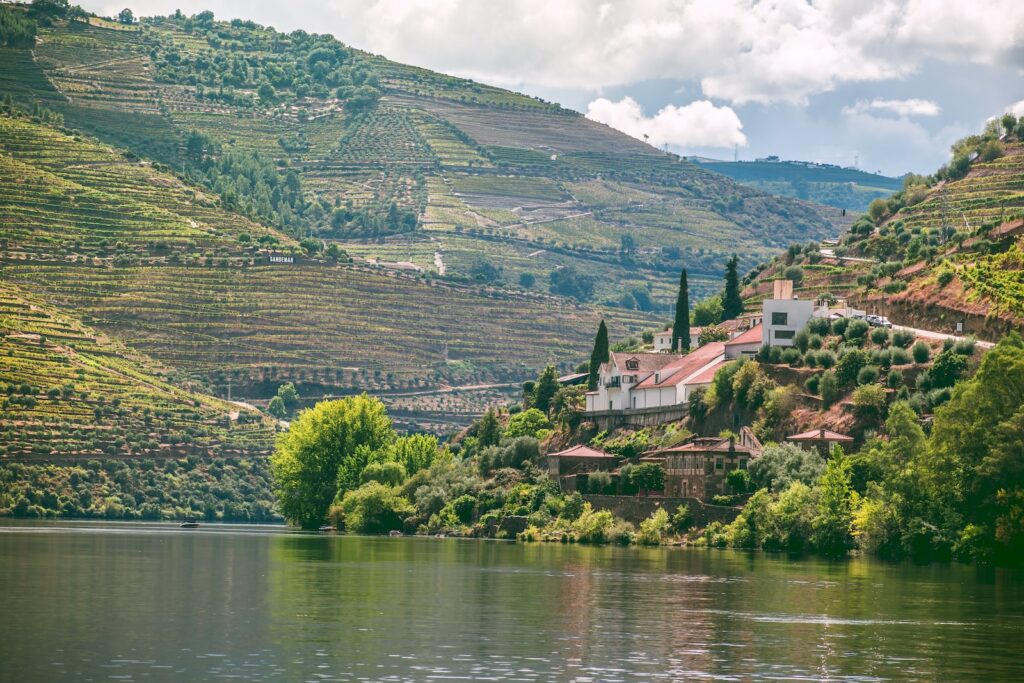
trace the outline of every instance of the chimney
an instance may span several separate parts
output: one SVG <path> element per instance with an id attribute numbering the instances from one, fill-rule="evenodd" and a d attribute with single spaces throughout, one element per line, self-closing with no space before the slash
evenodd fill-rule
<path id="1" fill-rule="evenodd" d="M 793 280 L 778 279 L 773 281 L 774 290 L 773 293 L 773 298 L 776 300 L 788 300 L 793 298 Z"/>

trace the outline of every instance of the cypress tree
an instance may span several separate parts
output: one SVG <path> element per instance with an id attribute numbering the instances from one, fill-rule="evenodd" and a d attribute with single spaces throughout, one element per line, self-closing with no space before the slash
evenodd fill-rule
<path id="1" fill-rule="evenodd" d="M 687 274 L 685 267 L 681 272 L 679 290 L 676 304 L 675 317 L 672 332 L 672 350 L 690 351 L 690 332 L 689 309 Z"/>
<path id="2" fill-rule="evenodd" d="M 589 364 L 588 391 L 596 391 L 600 365 L 609 360 L 609 349 L 607 328 L 604 320 L 601 320 L 599 326 Z"/>
<path id="3" fill-rule="evenodd" d="M 743 305 L 740 295 L 738 272 L 738 259 L 735 254 L 726 262 L 725 291 L 722 303 L 723 305 L 723 320 L 727 320 L 734 319 L 742 313 Z"/>
<path id="4" fill-rule="evenodd" d="M 548 413 L 552 399 L 559 388 L 557 371 L 554 366 L 548 364 L 542 372 L 538 379 L 535 391 L 534 407 L 546 414 Z"/>

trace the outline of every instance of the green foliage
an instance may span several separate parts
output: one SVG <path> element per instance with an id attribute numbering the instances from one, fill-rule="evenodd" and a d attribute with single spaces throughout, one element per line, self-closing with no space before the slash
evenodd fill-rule
<path id="1" fill-rule="evenodd" d="M 690 347 L 690 319 L 688 286 L 686 268 L 681 271 L 675 310 L 675 315 L 672 330 L 672 349 L 688 351 Z"/>
<path id="2" fill-rule="evenodd" d="M 671 519 L 672 528 L 678 533 L 683 533 L 687 531 L 693 526 L 694 522 L 693 515 L 688 503 L 682 503 L 677 508 Z"/>
<path id="3" fill-rule="evenodd" d="M 930 348 L 924 341 L 918 341 L 913 347 L 911 352 L 915 363 L 922 364 L 927 363 L 930 358 L 931 352 Z"/>
<path id="4" fill-rule="evenodd" d="M 813 522 L 812 543 L 818 552 L 827 555 L 845 555 L 849 549 L 854 548 L 854 540 L 852 535 L 853 507 L 852 490 L 850 484 L 850 464 L 840 451 L 834 451 L 818 484 L 818 510 Z"/>
<path id="5" fill-rule="evenodd" d="M 595 391 L 598 383 L 600 366 L 609 361 L 608 332 L 603 318 L 599 325 L 589 363 L 588 372 L 588 391 Z"/>
<path id="6" fill-rule="evenodd" d="M 282 513 L 289 522 L 307 529 L 315 529 L 322 523 L 332 501 L 358 486 L 359 478 L 374 452 L 390 444 L 396 437 L 381 401 L 363 395 L 334 401 L 325 401 L 302 413 L 280 437 L 271 461 L 275 492 Z"/>
<path id="7" fill-rule="evenodd" d="M 611 475 L 607 472 L 601 471 L 591 472 L 587 477 L 587 491 L 592 494 L 604 494 L 611 493 L 613 483 Z"/>
<path id="8" fill-rule="evenodd" d="M 633 487 L 642 492 L 659 491 L 663 490 L 665 474 L 664 468 L 660 464 L 654 463 L 642 463 L 630 469 L 628 476 L 628 484 Z"/>
<path id="9" fill-rule="evenodd" d="M 407 476 L 406 470 L 400 463 L 392 461 L 387 461 L 383 462 L 371 462 L 363 469 L 360 475 L 360 482 L 364 484 L 374 481 L 389 486 L 397 486 L 403 483 Z"/>
<path id="10" fill-rule="evenodd" d="M 672 526 L 668 512 L 663 508 L 658 508 L 652 515 L 640 523 L 639 532 L 636 538 L 636 542 L 642 545 L 654 546 L 661 545 L 667 535 L 671 532 Z"/>
<path id="11" fill-rule="evenodd" d="M 268 405 L 268 413 L 274 417 L 281 419 L 287 415 L 287 411 L 283 399 L 279 396 L 274 396 L 270 401 Z"/>
<path id="12" fill-rule="evenodd" d="M 779 445 L 770 445 L 765 448 L 761 457 L 751 461 L 748 467 L 751 488 L 764 488 L 777 493 L 785 490 L 794 482 L 798 481 L 811 486 L 824 473 L 825 463 L 816 451 L 804 449 L 792 444 L 787 443 Z"/>
<path id="13" fill-rule="evenodd" d="M 413 511 L 413 506 L 401 496 L 398 490 L 376 481 L 370 481 L 359 488 L 345 493 L 340 505 L 346 529 L 359 533 L 382 533 L 402 529 L 405 520 Z"/>
<path id="14" fill-rule="evenodd" d="M 294 410 L 298 403 L 298 393 L 293 383 L 289 382 L 279 386 L 276 397 L 280 399 L 285 409 L 289 411 Z"/>
<path id="15" fill-rule="evenodd" d="M 738 469 L 729 471 L 726 478 L 729 487 L 732 492 L 736 494 L 744 494 L 750 489 L 750 477 L 748 471 Z"/>
<path id="16" fill-rule="evenodd" d="M 866 365 L 857 373 L 857 384 L 860 385 L 872 384 L 877 381 L 880 374 L 879 366 L 871 365 Z"/>
<path id="17" fill-rule="evenodd" d="M 504 438 L 513 439 L 520 437 L 530 437 L 536 439 L 541 439 L 550 431 L 553 426 L 544 413 L 534 407 L 511 416 L 503 434 Z"/>
<path id="18" fill-rule="evenodd" d="M 720 296 L 715 295 L 702 300 L 696 303 L 692 311 L 691 318 L 692 325 L 703 326 L 712 326 L 717 325 L 724 319 L 724 310 L 723 301 Z"/>
<path id="19" fill-rule="evenodd" d="M 12 48 L 30 48 L 35 44 L 37 27 L 35 22 L 19 9 L 4 5 L 0 5 L 0 45 Z"/>
<path id="20" fill-rule="evenodd" d="M 478 442 L 481 447 L 495 446 L 500 442 L 502 428 L 495 411 L 493 407 L 489 407 L 480 420 L 477 425 L 476 432 Z"/>
<path id="21" fill-rule="evenodd" d="M 725 289 L 722 301 L 722 318 L 725 320 L 733 319 L 743 313 L 743 304 L 740 292 L 738 272 L 738 259 L 735 254 L 726 262 Z"/>
<path id="22" fill-rule="evenodd" d="M 607 543 L 610 539 L 610 534 L 614 521 L 612 514 L 607 511 L 593 511 L 591 504 L 588 502 L 583 504 L 583 509 L 578 517 L 572 524 L 572 528 L 576 535 L 577 540 L 582 543 L 597 544 Z"/>

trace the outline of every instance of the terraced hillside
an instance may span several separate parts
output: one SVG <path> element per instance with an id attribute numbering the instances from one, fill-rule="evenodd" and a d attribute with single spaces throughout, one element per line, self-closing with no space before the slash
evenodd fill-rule
<path id="1" fill-rule="evenodd" d="M 190 392 L 165 380 L 165 371 L 146 358 L 86 326 L 4 279 L 0 284 L 0 403 L 0 457 L 6 459 L 51 460 L 123 457 L 162 458 L 197 456 L 236 457 L 268 453 L 273 441 L 273 425 L 257 412 L 214 398 Z"/>
<path id="2" fill-rule="evenodd" d="M 197 380 L 224 396 L 230 381 L 237 395 L 271 393 L 280 382 L 293 381 L 310 391 L 410 389 L 443 381 L 465 383 L 518 380 L 552 358 L 574 358 L 584 348 L 600 315 L 608 316 L 623 334 L 650 322 L 646 315 L 622 310 L 602 312 L 569 299 L 478 285 L 468 286 L 304 255 L 288 236 L 218 208 L 203 192 L 144 162 L 130 161 L 114 149 L 20 118 L 0 115 L 0 222 L 4 226 L 1 274 L 6 282 L 16 283 L 174 369 L 179 380 Z M 271 254 L 297 254 L 293 263 L 271 262 Z"/>
<path id="3" fill-rule="evenodd" d="M 43 98 L 64 115 L 67 124 L 136 154 L 182 168 L 199 183 L 187 142 L 193 131 L 222 152 L 255 153 L 297 172 L 306 199 L 284 221 L 275 210 L 267 220 L 297 236 L 311 235 L 336 243 L 354 255 L 388 264 L 410 263 L 435 276 L 516 290 L 530 281 L 529 289 L 545 292 L 553 288 L 552 273 L 569 266 L 592 278 L 592 287 L 571 292 L 581 300 L 634 308 L 635 298 L 622 295 L 640 287 L 649 290 L 655 306 L 669 307 L 679 267 L 688 267 L 695 296 L 717 288 L 725 257 L 735 251 L 750 266 L 791 243 L 836 235 L 838 211 L 774 197 L 737 184 L 550 103 L 364 54 L 323 37 L 281 33 L 246 22 L 225 23 L 199 16 L 155 18 L 133 27 L 113 27 L 104 23 L 58 22 L 41 32 L 32 60 L 22 50 L 0 52 L 0 67 L 20 84 L 16 96 Z M 211 196 L 224 200 L 223 188 L 210 187 Z"/>
<path id="4" fill-rule="evenodd" d="M 799 291 L 805 298 L 827 293 L 846 297 L 867 310 L 889 315 L 896 321 L 953 333 L 960 322 L 966 331 L 993 340 L 1011 329 L 1024 330 L 1024 144 L 1024 125 L 1005 132 L 990 126 L 984 135 L 971 137 L 954 145 L 954 161 L 930 178 L 913 178 L 902 191 L 872 206 L 872 216 L 859 217 L 842 243 L 834 248 L 794 250 L 772 261 L 762 272 L 756 274 L 746 294 L 753 300 L 770 289 L 768 280 L 794 269 L 801 279 Z"/>

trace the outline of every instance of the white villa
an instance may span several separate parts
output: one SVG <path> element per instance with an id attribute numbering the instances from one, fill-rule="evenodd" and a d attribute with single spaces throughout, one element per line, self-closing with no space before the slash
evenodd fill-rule
<path id="1" fill-rule="evenodd" d="M 609 362 L 601 365 L 597 390 L 586 394 L 587 412 L 639 410 L 677 406 L 688 402 L 693 390 L 699 386 L 709 386 L 718 368 L 725 363 L 725 343 L 714 341 L 686 355 L 662 353 L 611 353 Z"/>
<path id="2" fill-rule="evenodd" d="M 732 360 L 753 357 L 763 345 L 790 347 L 796 334 L 813 317 L 842 317 L 853 309 L 840 308 L 832 311 L 827 304 L 796 298 L 793 293 L 793 281 L 776 279 L 773 284 L 773 297 L 763 301 L 761 314 L 748 315 L 723 324 L 730 337 L 726 342 L 713 342 L 698 347 L 699 328 L 691 328 L 691 352 L 684 355 L 671 352 L 671 330 L 654 334 L 654 353 L 613 353 L 600 369 L 597 390 L 586 393 L 586 414 L 605 420 L 626 416 L 643 416 L 646 424 L 669 419 L 677 419 L 683 412 L 695 388 L 710 386 L 717 370 Z"/>

